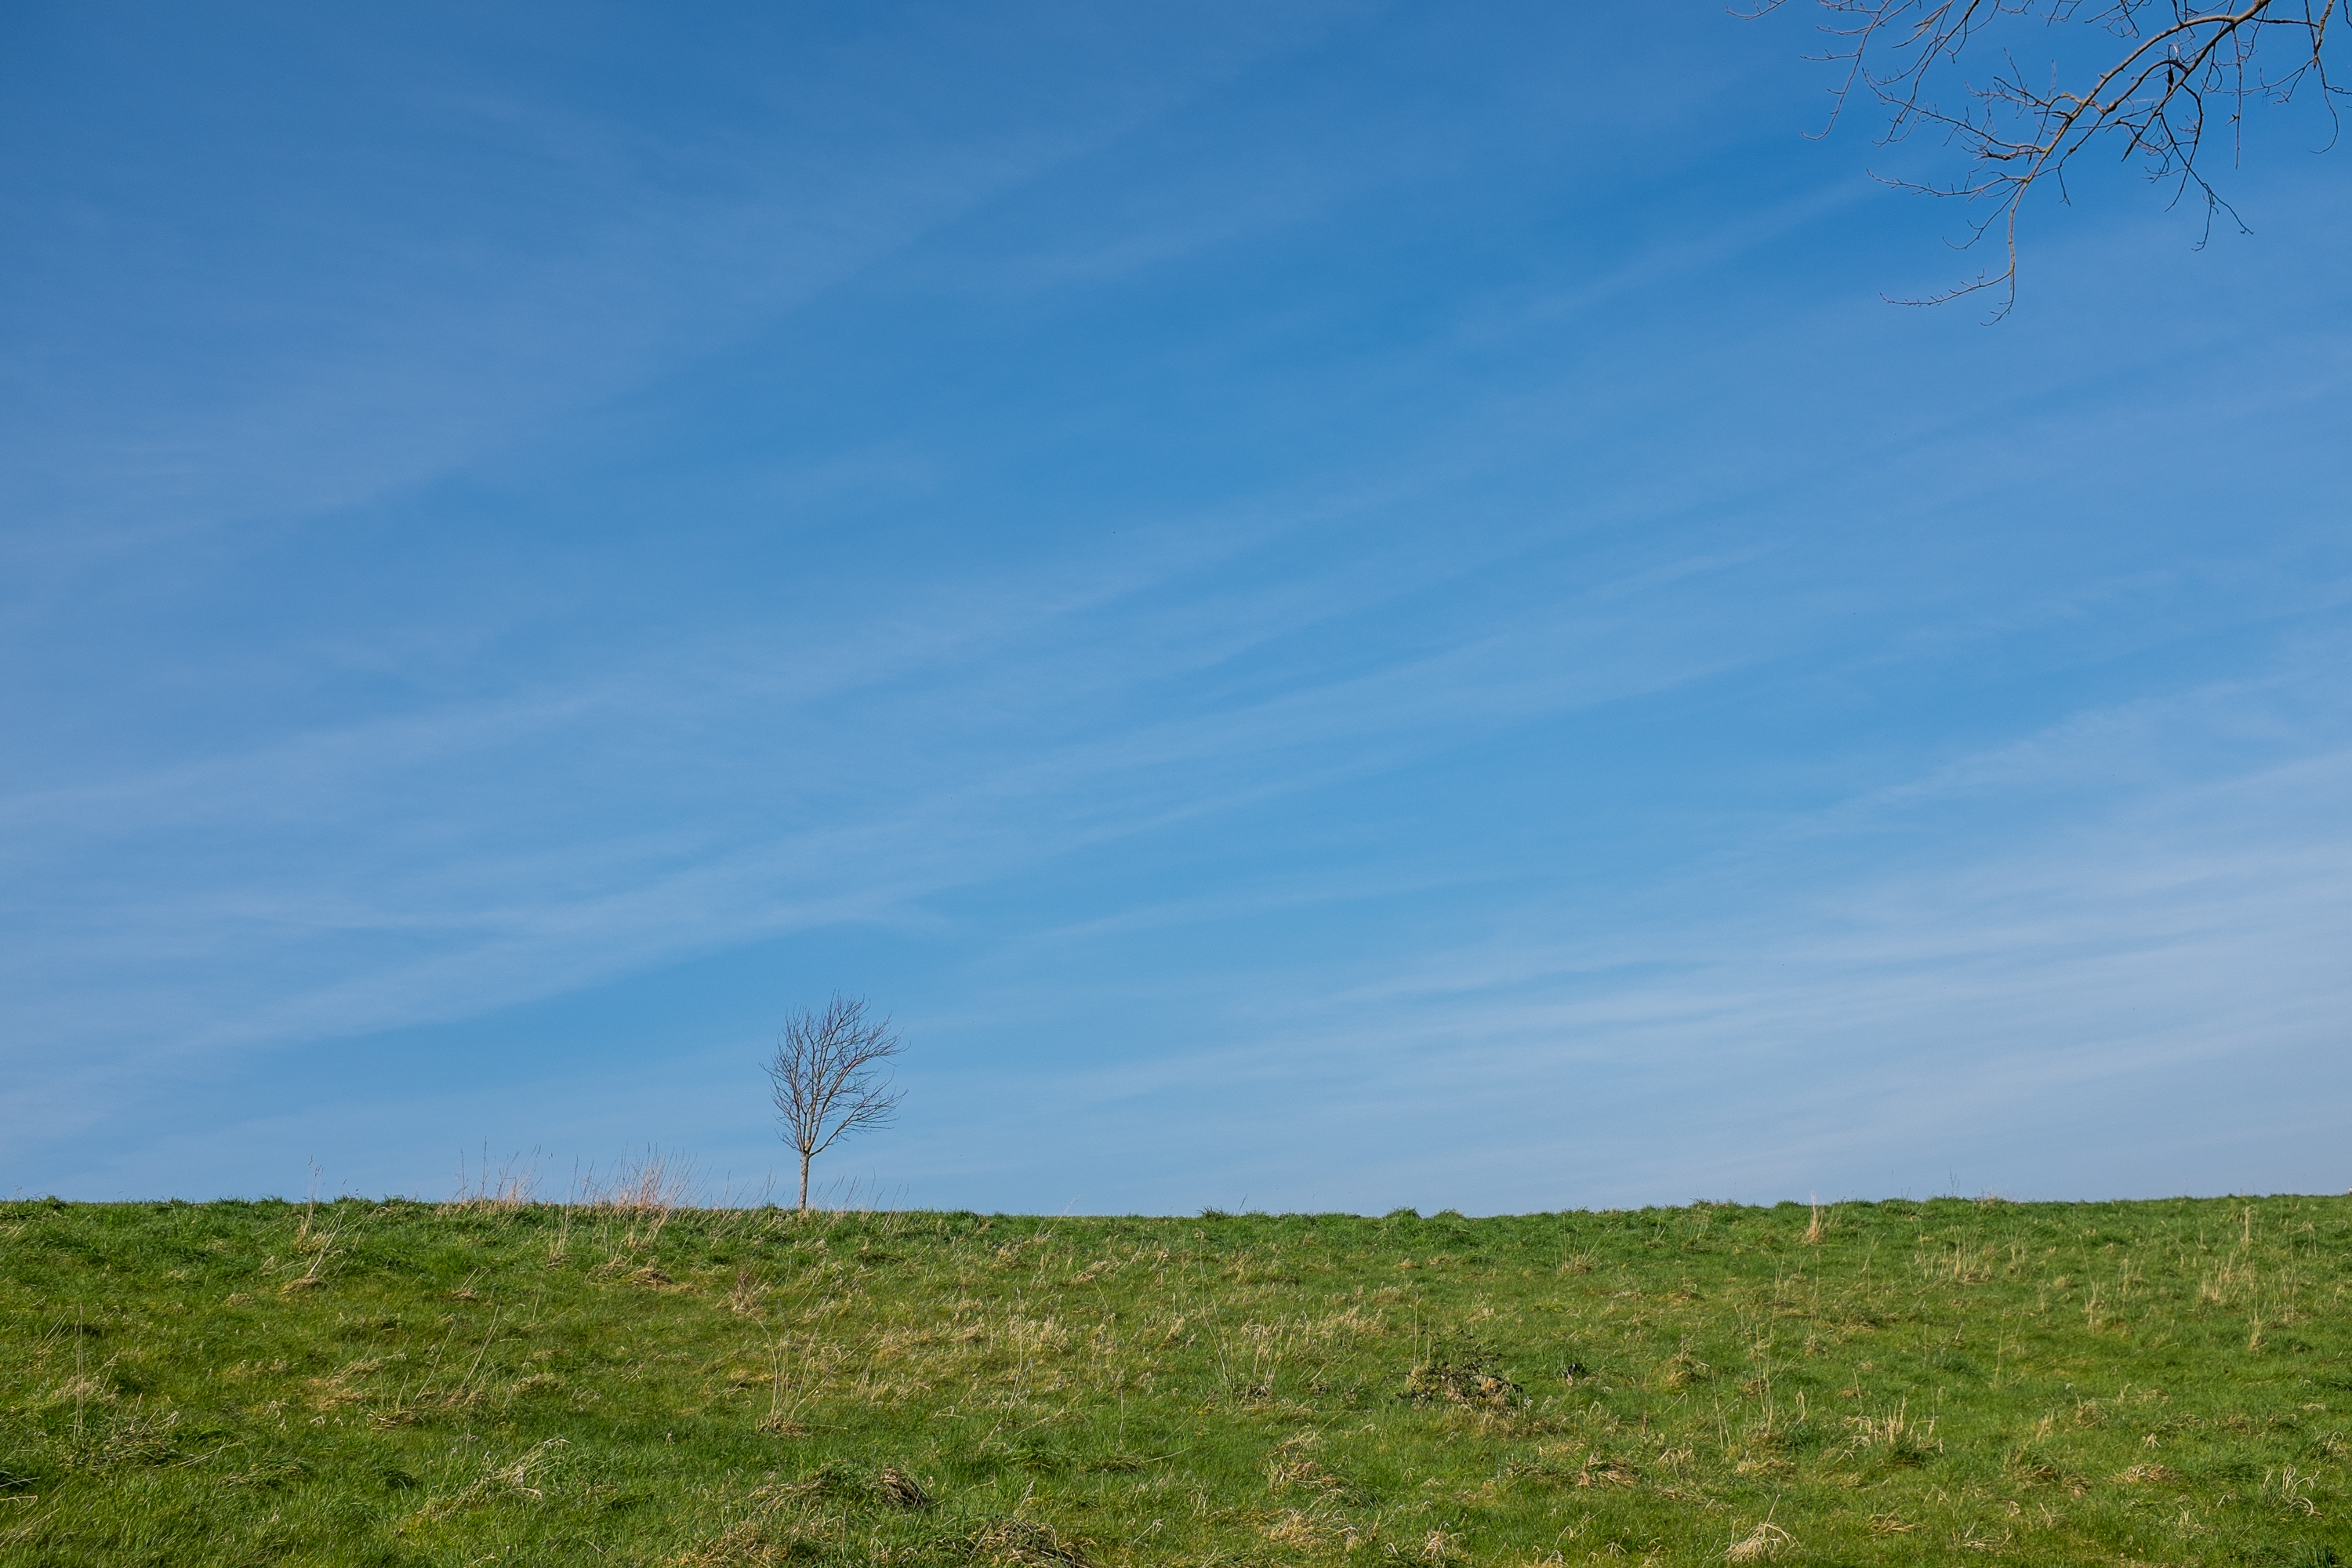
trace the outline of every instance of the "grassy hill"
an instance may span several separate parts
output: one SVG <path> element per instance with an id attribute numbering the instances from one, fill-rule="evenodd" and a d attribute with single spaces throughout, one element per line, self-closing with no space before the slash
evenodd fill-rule
<path id="1" fill-rule="evenodd" d="M 388 1202 L 0 1206 L 0 1563 L 48 1564 L 871 1563 L 2352 1563 L 2352 1199 L 2274 1198 L 2097 1205 L 1902 1202 L 1811 1210 L 1726 1206 L 1497 1218 L 1210 1215 L 1196 1219 L 1095 1219 Z"/>

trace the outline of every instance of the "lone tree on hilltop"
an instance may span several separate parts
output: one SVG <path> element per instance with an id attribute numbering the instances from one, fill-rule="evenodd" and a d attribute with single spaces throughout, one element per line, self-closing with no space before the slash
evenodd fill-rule
<path id="1" fill-rule="evenodd" d="M 2069 163 L 2099 142 L 2155 181 L 2171 185 L 2175 203 L 2193 193 L 2205 208 L 2207 234 L 2217 213 L 2245 227 L 2203 170 L 2209 132 L 2226 136 L 2233 163 L 2246 109 L 2258 103 L 2287 104 L 2300 90 L 2316 98 L 2334 141 L 2339 100 L 2352 91 L 2329 77 L 2327 50 L 2332 24 L 2340 58 L 2352 0 L 1819 0 L 1830 45 L 1817 58 L 1838 66 L 1842 79 L 1832 90 L 1839 110 L 1861 94 L 1888 115 L 1883 143 L 1925 129 L 1964 153 L 1969 166 L 1961 176 L 1941 182 L 1889 180 L 1900 187 L 1979 204 L 1963 248 L 1997 236 L 2000 266 L 1982 268 L 1973 279 L 1905 304 L 1934 304 L 1990 289 L 2000 296 L 1991 319 L 2006 315 L 2016 300 L 2018 210 L 2030 190 L 2047 181 L 2064 201 Z M 1749 16 L 1777 10 L 1787 0 L 1757 0 Z M 2039 27 L 2046 42 L 2028 49 L 2028 30 Z"/>
<path id="2" fill-rule="evenodd" d="M 835 994 L 821 1012 L 803 1008 L 788 1017 L 767 1070 L 783 1140 L 800 1155 L 799 1212 L 808 1209 L 809 1173 L 813 1159 L 846 1132 L 887 1124 L 893 1118 L 902 1092 L 891 1090 L 880 1069 L 901 1050 L 888 1017 L 869 1022 L 863 999 L 845 998 Z"/>

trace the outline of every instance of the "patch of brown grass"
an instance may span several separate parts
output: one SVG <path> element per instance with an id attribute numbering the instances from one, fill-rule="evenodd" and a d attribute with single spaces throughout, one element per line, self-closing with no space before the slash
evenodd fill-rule
<path id="1" fill-rule="evenodd" d="M 1063 1534 L 1042 1521 L 1020 1519 L 994 1521 L 973 1533 L 967 1545 L 975 1560 L 993 1564 L 1036 1564 L 1057 1568 L 1094 1568 L 1084 1541 Z"/>
<path id="2" fill-rule="evenodd" d="M 1740 1563 L 1769 1561 L 1785 1550 L 1794 1549 L 1795 1543 L 1789 1532 L 1768 1520 L 1758 1524 L 1753 1531 L 1726 1549 L 1725 1557 L 1727 1562 Z"/>
<path id="3" fill-rule="evenodd" d="M 1633 1486 L 1639 1479 L 1639 1472 L 1632 1464 L 1620 1458 L 1593 1453 L 1587 1456 L 1576 1475 L 1575 1484 L 1580 1488 Z"/>

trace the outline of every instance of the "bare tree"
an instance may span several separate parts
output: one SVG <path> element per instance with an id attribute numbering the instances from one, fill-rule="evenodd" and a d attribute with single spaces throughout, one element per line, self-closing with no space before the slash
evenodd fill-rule
<path id="1" fill-rule="evenodd" d="M 1920 306 L 1997 289 L 1993 321 L 2006 315 L 2016 300 L 2018 211 L 2029 192 L 2046 181 L 2065 199 L 2067 166 L 2095 142 L 2104 142 L 2155 181 L 2172 184 L 2174 202 L 2193 193 L 2204 205 L 2207 237 L 2217 213 L 2244 226 L 2205 175 L 2208 133 L 2226 131 L 2233 163 L 2250 103 L 2287 104 L 2300 89 L 2315 93 L 2333 127 L 2344 89 L 2328 77 L 2326 53 L 2331 23 L 2341 38 L 2349 0 L 1817 0 L 1832 17 L 1821 29 L 1832 42 L 1818 58 L 1840 66 L 1843 79 L 1832 90 L 1839 111 L 1862 93 L 1889 114 L 1883 144 L 1926 128 L 1967 153 L 1969 172 L 1948 183 L 1889 180 L 1897 186 L 1979 204 L 1964 249 L 1997 234 L 2002 265 L 1935 295 L 1894 302 Z M 2056 60 L 2029 74 L 2015 43 L 2026 28 L 2071 26 L 2097 30 L 2106 40 L 2078 72 Z M 1962 74 L 1964 58 L 1984 60 L 1987 73 L 1974 81 Z M 1787 0 L 1761 0 L 1751 16 L 1778 9 Z"/>
<path id="2" fill-rule="evenodd" d="M 800 1156 L 799 1211 L 807 1211 L 810 1165 L 814 1158 L 845 1133 L 887 1124 L 901 1099 L 878 1070 L 901 1050 L 888 1017 L 869 1022 L 863 999 L 845 998 L 835 994 L 821 1012 L 803 1008 L 787 1018 L 772 1058 L 765 1065 L 784 1140 Z"/>

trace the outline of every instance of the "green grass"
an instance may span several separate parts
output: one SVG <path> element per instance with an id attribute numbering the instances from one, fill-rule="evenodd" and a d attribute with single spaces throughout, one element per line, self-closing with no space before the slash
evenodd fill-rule
<path id="1" fill-rule="evenodd" d="M 2097 1205 L 1905 1202 L 1837 1207 L 1810 1241 L 1808 1209 L 1726 1206 L 1498 1218 L 1210 1215 L 1198 1219 L 1089 1219 L 382 1204 L 0 1205 L 0 1563 L 62 1565 L 875 1563 L 1312 1563 L 1607 1562 L 2351 1563 L 2352 1199 L 2277 1198 Z"/>

